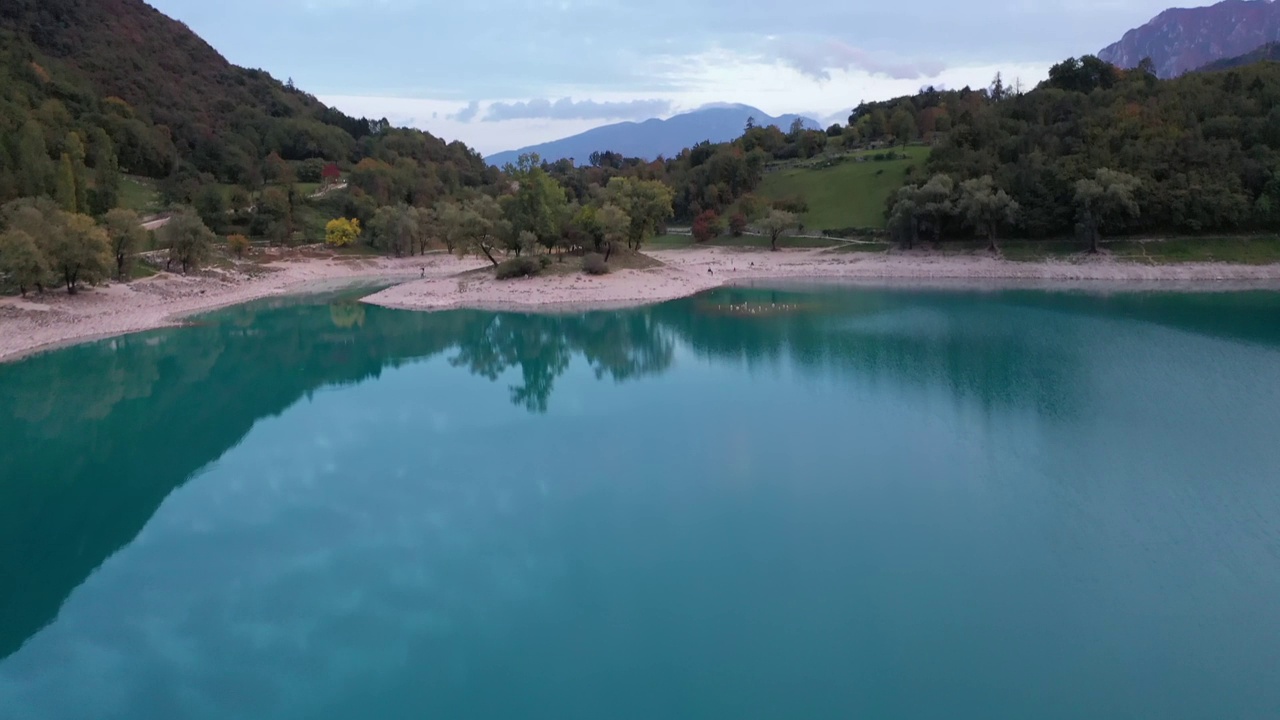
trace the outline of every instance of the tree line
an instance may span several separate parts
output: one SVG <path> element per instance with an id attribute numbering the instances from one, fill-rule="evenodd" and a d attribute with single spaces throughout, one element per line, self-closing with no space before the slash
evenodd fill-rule
<path id="1" fill-rule="evenodd" d="M 505 258 L 520 259 L 541 251 L 544 255 L 599 254 L 602 263 L 621 247 L 637 251 L 662 228 L 672 215 L 672 191 L 660 181 L 613 175 L 604 185 L 590 184 L 579 198 L 553 175 L 536 154 L 527 154 L 503 170 L 503 182 L 491 188 L 477 189 L 439 199 L 427 207 L 402 202 L 377 208 L 367 220 L 357 215 L 333 219 L 326 227 L 327 243 L 341 246 L 360 241 L 397 257 L 425 253 L 434 240 L 451 252 L 468 253 L 483 257 L 497 268 Z M 537 273 L 537 265 L 519 264 L 529 274 Z"/>
<path id="2" fill-rule="evenodd" d="M 111 279 L 128 280 L 137 253 L 146 250 L 151 243 L 151 232 L 145 229 L 135 212 L 118 208 L 107 212 L 100 220 L 65 208 L 44 197 L 19 199 L 0 206 L 0 276 L 25 296 L 30 289 L 41 291 L 60 285 L 73 295 L 82 287 Z M 166 253 L 166 266 L 179 268 L 184 274 L 207 263 L 217 239 L 193 211 L 186 209 L 177 212 L 155 232 L 157 246 Z M 232 236 L 227 242 L 234 252 L 244 237 Z"/>

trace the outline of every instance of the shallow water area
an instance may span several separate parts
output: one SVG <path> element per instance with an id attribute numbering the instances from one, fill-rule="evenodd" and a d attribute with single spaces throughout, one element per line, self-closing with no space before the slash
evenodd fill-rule
<path id="1" fill-rule="evenodd" d="M 364 305 L 353 291 L 258 302 L 201 316 L 192 325 L 112 338 L 0 365 L 0 369 L 0 718 L 291 718 L 1272 717 L 1280 699 L 1280 292 L 1207 293 L 803 287 L 750 287 L 624 311 L 542 315 L 469 311 L 421 313 Z"/>

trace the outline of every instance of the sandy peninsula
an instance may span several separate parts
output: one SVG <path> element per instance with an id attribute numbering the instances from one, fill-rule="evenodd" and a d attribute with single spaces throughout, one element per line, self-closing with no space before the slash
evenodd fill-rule
<path id="1" fill-rule="evenodd" d="M 924 285 L 950 281 L 1037 281 L 1037 285 L 1092 283 L 1104 285 L 1154 284 L 1182 289 L 1222 289 L 1242 283 L 1280 289 L 1280 264 L 1256 266 L 1207 263 L 1152 265 L 1117 261 L 1102 255 L 1068 261 L 1012 262 L 981 254 L 831 252 L 827 250 L 760 251 L 717 248 L 648 251 L 661 265 L 645 270 L 622 270 L 598 278 L 572 272 L 525 280 L 497 281 L 488 273 L 473 272 L 487 264 L 476 258 L 461 259 L 442 253 L 400 259 L 335 257 L 319 251 L 292 253 L 188 277 L 166 273 L 125 284 L 112 283 L 71 296 L 57 292 L 0 299 L 0 361 L 16 359 L 31 352 L 90 339 L 179 324 L 188 315 L 252 300 L 360 280 L 396 283 L 365 298 L 366 302 L 392 308 L 431 310 L 462 308 L 556 311 L 570 309 L 616 307 L 661 302 L 729 284 L 822 280 L 836 282 L 895 280 Z"/>

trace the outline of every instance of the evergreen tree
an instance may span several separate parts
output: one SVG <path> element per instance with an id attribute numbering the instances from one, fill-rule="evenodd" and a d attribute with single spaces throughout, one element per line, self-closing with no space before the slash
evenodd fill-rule
<path id="1" fill-rule="evenodd" d="M 95 216 L 103 215 L 118 205 L 121 179 L 117 156 L 110 138 L 98 128 L 93 138 L 94 153 L 93 186 L 88 195 L 88 207 Z"/>
<path id="2" fill-rule="evenodd" d="M 64 152 L 70 158 L 74 188 L 75 208 L 71 211 L 87 213 L 89 209 L 87 200 L 88 186 L 88 175 L 85 163 L 86 154 L 84 145 L 78 133 L 70 132 L 64 142 Z"/>
<path id="3" fill-rule="evenodd" d="M 43 130 L 39 122 L 33 118 L 28 120 L 22 125 L 16 144 L 16 159 L 18 182 L 18 189 L 22 196 L 33 197 L 44 195 L 48 192 L 53 171 L 46 144 Z"/>
<path id="4" fill-rule="evenodd" d="M 73 163 L 69 154 L 63 152 L 59 166 L 55 191 L 55 199 L 61 209 L 69 213 L 76 213 L 78 208 L 75 173 Z"/>

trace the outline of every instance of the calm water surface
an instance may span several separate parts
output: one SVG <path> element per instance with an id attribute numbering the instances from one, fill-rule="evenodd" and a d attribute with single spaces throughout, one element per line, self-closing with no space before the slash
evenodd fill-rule
<path id="1" fill-rule="evenodd" d="M 210 315 L 195 327 L 133 335 L 0 365 L 0 719 L 501 718 L 616 720 L 766 718 L 1272 718 L 1280 716 L 1280 293 L 1223 294 L 732 290 L 634 311 L 551 317 L 466 312 L 419 314 L 361 306 L 345 295 L 252 305 Z"/>

